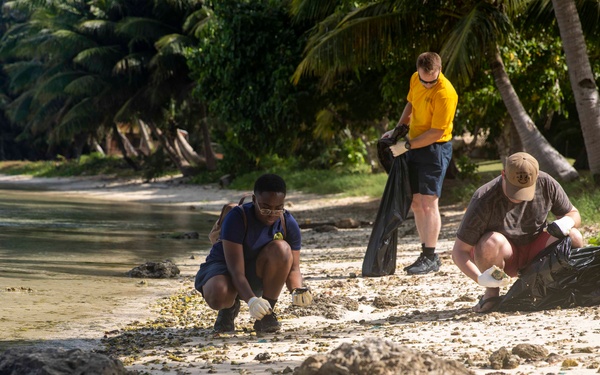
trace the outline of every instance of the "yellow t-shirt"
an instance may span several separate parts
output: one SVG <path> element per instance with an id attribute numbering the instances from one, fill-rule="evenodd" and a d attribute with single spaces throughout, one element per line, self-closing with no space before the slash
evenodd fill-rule
<path id="1" fill-rule="evenodd" d="M 411 78 L 410 83 L 410 88 L 407 99 L 412 105 L 412 110 L 410 123 L 409 138 L 412 139 L 432 128 L 445 130 L 443 134 L 436 142 L 446 142 L 452 140 L 453 121 L 457 106 L 458 96 L 454 88 L 448 79 L 441 72 L 438 81 L 432 88 L 426 88 L 420 83 L 418 74 L 416 71 Z"/>

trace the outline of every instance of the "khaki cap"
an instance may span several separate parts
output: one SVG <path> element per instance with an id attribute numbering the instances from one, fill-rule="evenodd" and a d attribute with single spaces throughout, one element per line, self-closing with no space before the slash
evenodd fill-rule
<path id="1" fill-rule="evenodd" d="M 505 168 L 506 186 L 506 193 L 508 197 L 515 200 L 528 201 L 533 200 L 535 193 L 536 182 L 539 174 L 539 165 L 537 160 L 529 154 L 524 152 L 519 152 L 509 156 L 507 159 Z"/>

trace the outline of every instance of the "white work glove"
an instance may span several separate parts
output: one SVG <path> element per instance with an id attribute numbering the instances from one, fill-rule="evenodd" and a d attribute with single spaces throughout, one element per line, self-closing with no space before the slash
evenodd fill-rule
<path id="1" fill-rule="evenodd" d="M 569 235 L 571 229 L 574 227 L 575 223 L 573 219 L 569 216 L 565 216 L 561 218 L 548 225 L 546 229 L 547 232 L 554 237 L 561 239 Z"/>
<path id="2" fill-rule="evenodd" d="M 401 139 L 393 145 L 389 147 L 394 157 L 397 157 L 403 154 L 408 151 L 408 150 L 405 145 L 407 141 L 405 139 Z"/>
<path id="3" fill-rule="evenodd" d="M 271 305 L 269 303 L 266 299 L 259 297 L 252 297 L 248 302 L 250 314 L 253 318 L 257 320 L 261 320 L 264 316 L 272 313 Z"/>
<path id="4" fill-rule="evenodd" d="M 311 304 L 313 300 L 313 297 L 311 292 L 309 288 L 296 288 L 292 290 L 292 304 L 295 306 L 305 307 Z"/>
<path id="5" fill-rule="evenodd" d="M 494 265 L 478 276 L 477 281 L 479 285 L 490 288 L 495 288 L 507 286 L 510 282 L 510 278 L 503 270 L 498 267 Z"/>

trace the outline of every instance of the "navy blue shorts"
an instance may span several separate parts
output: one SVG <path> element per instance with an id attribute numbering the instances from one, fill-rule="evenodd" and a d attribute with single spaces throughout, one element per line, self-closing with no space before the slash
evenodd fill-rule
<path id="1" fill-rule="evenodd" d="M 435 143 L 429 146 L 421 148 L 413 149 L 407 152 L 407 162 L 411 187 L 413 194 L 418 193 L 424 195 L 434 195 L 441 197 L 443 181 L 452 156 L 452 142 L 446 142 L 444 143 Z"/>
<path id="2" fill-rule="evenodd" d="M 213 262 L 201 264 L 199 270 L 196 275 L 195 282 L 195 288 L 203 294 L 202 286 L 211 278 L 218 275 L 230 275 L 225 262 L 213 261 Z M 262 296 L 262 292 L 263 288 L 262 279 L 257 276 L 256 271 L 256 259 L 245 262 L 245 275 L 253 291 L 256 296 Z"/>

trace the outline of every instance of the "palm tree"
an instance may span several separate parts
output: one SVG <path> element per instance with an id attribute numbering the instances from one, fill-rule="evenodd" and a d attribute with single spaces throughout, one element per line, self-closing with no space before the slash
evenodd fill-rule
<path id="1" fill-rule="evenodd" d="M 600 97 L 588 56 L 578 11 L 574 0 L 552 0 L 554 11 L 558 24 L 567 62 L 571 86 L 575 95 L 575 100 L 583 134 L 591 172 L 596 183 L 600 185 Z"/>
<path id="2" fill-rule="evenodd" d="M 50 142 L 56 143 L 66 139 L 88 139 L 79 135 L 99 136 L 111 132 L 118 135 L 117 122 L 137 123 L 137 119 L 145 120 L 177 166 L 185 173 L 189 173 L 190 165 L 178 148 L 188 146 L 178 135 L 177 126 L 169 122 L 169 110 L 174 103 L 182 107 L 191 101 L 192 82 L 189 78 L 184 53 L 185 46 L 193 43 L 204 21 L 210 15 L 203 9 L 201 1 L 154 1 L 142 7 L 134 0 L 119 0 L 97 3 L 93 10 L 87 2 L 58 1 L 31 9 L 31 15 L 26 22 L 13 30 L 10 36 L 19 42 L 8 47 L 13 56 L 22 56 L 23 60 L 8 67 L 15 88 L 20 81 L 19 96 L 12 104 L 12 120 L 23 124 L 26 131 L 46 132 Z M 209 169 L 216 168 L 207 130 L 204 138 L 206 158 L 196 158 L 197 162 L 206 164 Z M 137 168 L 137 163 L 130 159 L 121 136 L 115 136 L 125 158 L 133 168 Z M 187 155 L 198 156 L 192 150 L 187 149 Z"/>
<path id="3" fill-rule="evenodd" d="M 389 0 L 376 2 L 355 9 L 342 16 L 334 13 L 321 22 L 306 49 L 305 57 L 294 75 L 295 80 L 308 73 L 330 75 L 370 64 L 377 65 L 401 51 L 439 50 L 445 62 L 445 74 L 460 83 L 467 84 L 474 75 L 481 73 L 480 67 L 485 63 L 495 67 L 492 71 L 496 84 L 502 84 L 501 95 L 521 136 L 524 148 L 538 158 L 541 167 L 551 174 L 564 180 L 572 180 L 578 177 L 577 171 L 556 151 L 550 153 L 543 151 L 553 149 L 535 127 L 520 103 L 501 62 L 500 55 L 496 53 L 497 47 L 513 28 L 508 15 L 525 8 L 527 1 L 515 1 L 501 8 L 486 1 L 463 2 L 458 6 L 448 2 L 428 3 Z M 306 12 L 307 8 L 319 6 L 311 0 L 296 0 L 292 10 L 303 9 L 307 14 L 321 14 L 316 12 Z M 511 111 L 518 102 L 521 110 Z"/>
<path id="4" fill-rule="evenodd" d="M 202 165 L 211 170 L 217 169 L 205 116 L 200 116 L 199 124 L 202 130 L 205 156 L 201 158 L 182 137 L 177 123 L 173 121 L 172 110 L 174 105 L 179 112 L 192 107 L 202 107 L 201 103 L 195 102 L 191 95 L 194 86 L 189 76 L 189 71 L 185 56 L 185 49 L 195 44 L 202 28 L 210 17 L 210 13 L 203 5 L 202 1 L 189 0 L 157 1 L 150 2 L 146 11 L 135 13 L 120 20 L 116 26 L 117 32 L 128 39 L 134 47 L 117 64 L 115 68 L 132 75 L 144 74 L 143 82 L 117 112 L 115 118 L 126 120 L 136 116 L 146 123 L 174 163 L 186 175 L 193 171 L 192 164 Z"/>

